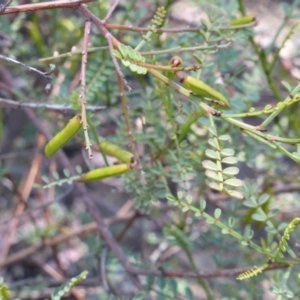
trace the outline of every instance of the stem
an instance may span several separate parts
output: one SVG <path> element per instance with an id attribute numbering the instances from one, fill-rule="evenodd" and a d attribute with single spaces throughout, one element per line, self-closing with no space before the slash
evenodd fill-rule
<path id="1" fill-rule="evenodd" d="M 54 1 L 44 2 L 29 4 L 5 7 L 5 9 L 0 10 L 0 15 L 13 14 L 13 13 L 28 12 L 41 10 L 45 10 L 63 8 L 77 8 L 82 4 L 90 2 L 92 2 L 95 0 L 61 0 L 59 1 Z"/>
<path id="2" fill-rule="evenodd" d="M 88 150 L 89 159 L 92 159 L 93 156 L 92 153 L 91 145 L 88 133 L 88 125 L 86 113 L 86 75 L 87 55 L 87 51 L 89 36 L 91 25 L 91 21 L 87 20 L 85 25 L 85 29 L 83 42 L 82 55 L 81 76 L 81 91 L 80 95 L 81 103 L 81 113 L 82 121 L 84 132 L 86 146 L 86 150 Z"/>
<path id="3" fill-rule="evenodd" d="M 74 111 L 77 109 L 70 105 L 52 104 L 45 103 L 27 102 L 22 102 L 14 100 L 8 99 L 0 98 L 0 104 L 4 106 L 5 107 L 19 108 L 23 108 L 28 107 L 26 108 L 40 109 L 44 109 L 61 112 Z M 103 110 L 107 107 L 103 106 L 91 106 L 87 105 L 85 109 L 91 111 L 95 112 Z"/>
<path id="4" fill-rule="evenodd" d="M 282 110 L 286 107 L 289 102 L 289 101 L 293 101 L 293 99 L 300 90 L 300 82 L 293 90 L 291 93 L 292 97 L 292 99 L 290 96 L 286 97 L 282 104 L 282 106 L 272 113 L 260 126 L 262 128 L 266 127 Z M 297 102 L 297 99 L 296 100 Z"/>

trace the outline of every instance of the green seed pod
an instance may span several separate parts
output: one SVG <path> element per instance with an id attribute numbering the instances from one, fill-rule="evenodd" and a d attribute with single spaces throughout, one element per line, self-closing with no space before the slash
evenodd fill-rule
<path id="1" fill-rule="evenodd" d="M 203 97 L 209 98 L 213 100 L 217 100 L 219 105 L 223 108 L 226 109 L 230 108 L 230 105 L 227 99 L 219 92 L 215 90 L 200 80 L 190 76 L 185 76 L 187 77 L 182 78 L 182 83 L 184 87 L 188 89 L 194 94 Z"/>
<path id="2" fill-rule="evenodd" d="M 84 174 L 79 180 L 81 182 L 87 182 L 91 181 L 100 180 L 121 175 L 127 172 L 131 169 L 129 164 L 122 164 L 118 165 L 115 165 L 107 167 L 101 168 L 89 171 L 89 172 Z"/>
<path id="3" fill-rule="evenodd" d="M 112 156 L 116 158 L 120 161 L 126 163 L 132 163 L 134 160 L 134 155 L 131 153 L 125 150 L 124 150 L 118 146 L 113 144 L 106 141 L 101 141 L 99 145 L 100 149 L 104 152 L 102 153 Z"/>
<path id="4" fill-rule="evenodd" d="M 51 157 L 78 133 L 82 126 L 81 120 L 81 116 L 82 115 L 78 114 L 70 120 L 68 124 L 50 140 L 45 147 L 45 154 L 47 157 Z"/>
<path id="5" fill-rule="evenodd" d="M 239 18 L 234 19 L 229 22 L 230 26 L 237 26 L 249 24 L 256 21 L 256 17 L 252 15 L 246 15 L 248 16 L 244 16 Z"/>

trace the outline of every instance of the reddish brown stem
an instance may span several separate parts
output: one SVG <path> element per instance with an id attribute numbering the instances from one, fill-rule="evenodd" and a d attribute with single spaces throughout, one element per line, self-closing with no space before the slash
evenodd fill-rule
<path id="1" fill-rule="evenodd" d="M 42 2 L 38 3 L 21 5 L 5 7 L 1 12 L 0 10 L 0 15 L 13 14 L 13 13 L 28 12 L 32 11 L 45 10 L 61 8 L 77 8 L 83 3 L 93 2 L 95 0 L 59 0 L 61 1 L 56 1 Z"/>

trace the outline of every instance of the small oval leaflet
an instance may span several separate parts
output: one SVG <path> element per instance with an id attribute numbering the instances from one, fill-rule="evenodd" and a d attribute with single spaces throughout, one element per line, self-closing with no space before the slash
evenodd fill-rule
<path id="1" fill-rule="evenodd" d="M 139 74 L 143 75 L 147 73 L 148 70 L 144 67 L 140 66 L 137 66 L 137 70 L 136 73 Z"/>
<path id="2" fill-rule="evenodd" d="M 222 173 L 226 175 L 234 176 L 238 174 L 239 172 L 239 168 L 235 167 L 229 167 L 224 169 L 223 169 Z"/>
<path id="3" fill-rule="evenodd" d="M 42 180 L 47 184 L 50 182 L 48 177 L 46 176 L 42 176 Z"/>
<path id="4" fill-rule="evenodd" d="M 234 226 L 235 222 L 236 221 L 234 217 L 231 216 L 228 220 L 228 223 L 229 227 L 233 228 L 232 227 Z M 229 191 L 227 192 L 232 192 L 230 191 Z"/>
<path id="5" fill-rule="evenodd" d="M 127 60 L 122 59 L 122 64 L 127 67 L 129 67 L 131 63 Z"/>
<path id="6" fill-rule="evenodd" d="M 200 203 L 200 210 L 203 211 L 205 210 L 206 206 L 206 201 L 205 200 L 201 200 Z"/>
<path id="7" fill-rule="evenodd" d="M 52 175 L 55 180 L 59 180 L 60 178 L 60 177 L 57 171 L 54 171 L 52 174 Z"/>
<path id="8" fill-rule="evenodd" d="M 254 219 L 256 221 L 263 222 L 267 220 L 267 216 L 264 214 L 265 215 L 258 213 L 256 213 L 252 215 L 252 219 Z"/>
<path id="9" fill-rule="evenodd" d="M 282 102 L 278 102 L 276 108 L 280 109 L 284 107 L 284 103 Z"/>
<path id="10" fill-rule="evenodd" d="M 240 187 L 244 184 L 243 183 L 240 179 L 234 178 L 230 178 L 232 179 L 228 179 L 224 181 L 224 184 L 235 187 Z"/>
<path id="11" fill-rule="evenodd" d="M 254 208 L 258 207 L 258 204 L 254 201 L 253 201 L 250 199 L 246 200 L 243 202 L 243 206 L 244 205 L 247 207 Z"/>
<path id="12" fill-rule="evenodd" d="M 224 156 L 233 156 L 235 152 L 234 151 L 234 150 L 229 148 L 225 148 L 221 150 L 221 155 Z"/>
<path id="13" fill-rule="evenodd" d="M 271 104 L 267 104 L 264 108 L 264 110 L 268 110 L 272 108 L 272 105 Z"/>
<path id="14" fill-rule="evenodd" d="M 245 197 L 244 196 L 241 192 L 233 190 L 226 190 L 226 191 L 228 194 L 230 196 L 237 199 L 241 200 Z"/>
<path id="15" fill-rule="evenodd" d="M 65 177 L 70 177 L 70 173 L 69 169 L 64 169 L 63 172 Z"/>
<path id="16" fill-rule="evenodd" d="M 222 159 L 222 163 L 231 164 L 236 164 L 238 161 L 239 160 L 235 157 L 226 157 Z"/>
<path id="17" fill-rule="evenodd" d="M 77 173 L 77 174 L 81 174 L 82 172 L 82 167 L 80 165 L 77 165 L 76 164 L 75 169 Z"/>
<path id="18" fill-rule="evenodd" d="M 129 67 L 132 72 L 136 72 L 138 68 L 138 66 L 134 64 L 130 64 Z"/>
<path id="19" fill-rule="evenodd" d="M 280 212 L 279 209 L 274 209 L 272 210 L 267 214 L 268 218 L 272 218 L 278 214 Z"/>
<path id="20" fill-rule="evenodd" d="M 205 175 L 211 179 L 215 180 L 220 182 L 221 181 L 223 180 L 219 178 L 218 173 L 211 171 L 207 170 L 205 173 Z"/>
<path id="21" fill-rule="evenodd" d="M 229 135 L 222 135 L 217 138 L 220 140 L 225 141 L 229 141 L 231 139 Z"/>
<path id="22" fill-rule="evenodd" d="M 140 52 L 135 51 L 133 56 L 135 60 L 140 61 L 142 61 L 144 57 L 143 58 L 141 54 L 140 53 Z"/>
<path id="23" fill-rule="evenodd" d="M 127 58 L 128 54 L 128 47 L 126 45 L 122 44 L 120 44 L 119 47 L 118 47 L 121 54 L 123 58 Z"/>
<path id="24" fill-rule="evenodd" d="M 215 151 L 211 149 L 207 149 L 205 152 L 206 156 L 213 159 L 218 160 L 220 160 L 220 157 L 219 152 Z"/>
<path id="25" fill-rule="evenodd" d="M 214 136 L 217 136 L 217 132 L 215 127 L 213 126 L 209 126 L 208 129 L 210 133 Z"/>
<path id="26" fill-rule="evenodd" d="M 121 53 L 117 50 L 114 49 L 112 52 L 113 55 L 119 59 L 122 60 L 123 57 L 122 57 Z"/>
<path id="27" fill-rule="evenodd" d="M 220 208 L 216 208 L 214 212 L 214 217 L 217 219 L 220 217 L 222 212 Z"/>
<path id="28" fill-rule="evenodd" d="M 136 52 L 137 51 L 134 51 L 132 47 L 128 46 L 127 45 L 128 56 L 129 58 L 134 59 L 135 59 L 136 55 L 135 56 Z"/>
<path id="29" fill-rule="evenodd" d="M 262 194 L 258 199 L 257 202 L 259 205 L 263 205 L 266 201 L 267 202 L 270 196 L 267 194 L 266 193 Z"/>
<path id="30" fill-rule="evenodd" d="M 221 171 L 219 167 L 218 168 L 217 164 L 212 161 L 208 160 L 204 160 L 202 163 L 202 165 L 205 169 L 213 171 Z"/>
<path id="31" fill-rule="evenodd" d="M 221 192 L 222 191 L 222 187 L 221 189 L 220 185 L 215 182 L 210 182 L 208 185 L 211 189 L 216 190 Z"/>
<path id="32" fill-rule="evenodd" d="M 219 149 L 219 146 L 217 142 L 213 139 L 209 139 L 208 142 L 208 144 L 217 149 Z"/>

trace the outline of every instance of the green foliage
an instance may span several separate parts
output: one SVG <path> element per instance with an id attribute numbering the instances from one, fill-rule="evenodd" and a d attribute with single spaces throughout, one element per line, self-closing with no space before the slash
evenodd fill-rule
<path id="1" fill-rule="evenodd" d="M 203 160 L 202 165 L 206 171 L 205 173 L 207 177 L 215 181 L 209 183 L 210 188 L 227 194 L 231 196 L 239 199 L 243 199 L 243 195 L 237 191 L 231 189 L 233 188 L 237 188 L 242 186 L 243 182 L 235 177 L 239 172 L 239 168 L 231 166 L 237 163 L 238 159 L 234 155 L 235 153 L 233 149 L 229 148 L 221 148 L 221 144 L 228 141 L 231 136 L 227 135 L 218 136 L 216 127 L 212 118 L 210 118 L 211 125 L 208 129 L 213 138 L 208 140 L 208 143 L 212 148 L 205 151 L 206 156 L 212 160 Z M 223 168 L 223 164 L 231 165 L 229 166 L 231 167 Z M 231 188 L 229 191 L 228 187 Z"/>
<path id="2" fill-rule="evenodd" d="M 248 270 L 245 272 L 241 274 L 237 277 L 238 280 L 242 280 L 250 278 L 258 275 L 258 274 L 263 272 L 268 266 L 268 264 L 264 264 L 264 265 L 259 267 L 255 267 L 252 269 Z"/>
<path id="3" fill-rule="evenodd" d="M 300 219 L 298 218 L 296 218 L 292 220 L 285 230 L 283 236 L 282 236 L 275 254 L 276 259 L 277 258 L 283 258 L 283 253 L 287 251 L 288 243 L 288 242 L 290 238 L 290 234 L 294 231 L 296 226 L 300 221 Z"/>
<path id="4" fill-rule="evenodd" d="M 51 295 L 51 300 L 59 300 L 66 294 L 71 291 L 72 288 L 76 286 L 84 280 L 85 280 L 89 272 L 85 271 L 83 272 L 77 276 L 70 279 L 69 282 L 63 285 L 54 291 Z"/>
<path id="5" fill-rule="evenodd" d="M 118 50 L 113 50 L 113 55 L 122 61 L 122 64 L 127 67 L 133 72 L 136 72 L 137 74 L 144 75 L 147 73 L 147 69 L 143 66 L 144 61 L 145 63 L 145 58 L 138 52 L 133 50 L 130 46 L 125 46 L 127 45 L 120 44 Z"/>
<path id="6" fill-rule="evenodd" d="M 0 299 L 3 300 L 9 300 L 10 293 L 9 289 L 7 285 L 3 284 L 3 279 L 4 278 L 0 277 Z"/>

